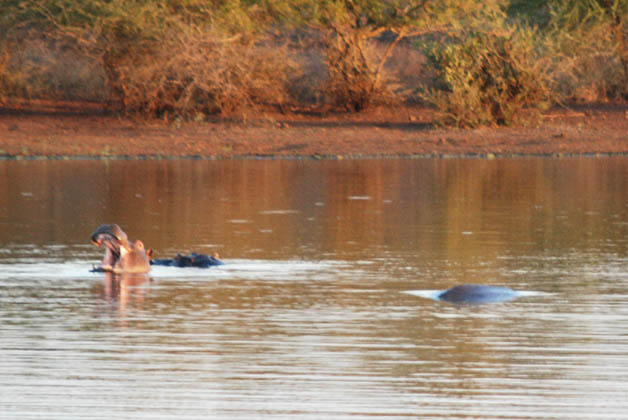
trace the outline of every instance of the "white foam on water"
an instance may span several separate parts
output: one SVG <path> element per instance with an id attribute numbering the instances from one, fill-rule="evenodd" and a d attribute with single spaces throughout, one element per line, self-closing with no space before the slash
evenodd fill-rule
<path id="1" fill-rule="evenodd" d="M 89 271 L 94 266 L 98 265 L 100 261 L 92 261 L 88 262 L 84 261 L 50 262 L 21 262 L 18 261 L 7 264 L 0 264 L 0 279 L 8 278 L 23 279 L 37 278 L 60 279 L 71 279 L 88 277 L 96 273 L 90 273 Z"/>
<path id="2" fill-rule="evenodd" d="M 274 210 L 269 210 L 259 211 L 259 214 L 266 215 L 278 215 L 295 214 L 300 212 L 298 210 L 284 209 L 276 209 Z"/>
<path id="3" fill-rule="evenodd" d="M 340 261 L 265 260 L 234 259 L 225 261 L 224 265 L 214 266 L 206 268 L 184 267 L 152 266 L 148 276 L 155 280 L 164 279 L 186 279 L 195 278 L 207 280 L 232 279 L 236 278 L 277 281 L 295 280 L 314 277 L 322 279 L 330 279 L 348 263 Z M 13 260 L 10 264 L 0 264 L 0 279 L 58 279 L 99 278 L 106 274 L 101 272 L 89 272 L 92 268 L 98 266 L 101 261 L 95 260 L 91 261 L 41 262 L 34 263 L 17 260 Z"/>
<path id="4" fill-rule="evenodd" d="M 438 296 L 444 291 L 442 290 L 412 290 L 408 291 L 402 291 L 402 293 L 434 300 L 438 300 Z"/>

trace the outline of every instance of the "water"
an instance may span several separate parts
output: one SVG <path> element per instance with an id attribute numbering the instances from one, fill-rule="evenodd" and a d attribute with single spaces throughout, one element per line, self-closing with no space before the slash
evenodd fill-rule
<path id="1" fill-rule="evenodd" d="M 148 161 L 0 162 L 0 419 L 374 419 L 623 419 L 628 417 L 628 292 L 628 158 L 547 159 L 547 158 L 481 160 L 249 161 Z M 148 277 L 114 278 L 87 272 L 103 253 L 88 242 L 91 231 L 104 222 L 114 222 L 166 258 L 180 252 L 219 252 L 227 265 L 206 270 L 156 267 Z M 480 306 L 455 306 L 405 292 L 441 290 L 462 283 L 486 283 L 511 287 L 524 293 L 510 302 Z"/>

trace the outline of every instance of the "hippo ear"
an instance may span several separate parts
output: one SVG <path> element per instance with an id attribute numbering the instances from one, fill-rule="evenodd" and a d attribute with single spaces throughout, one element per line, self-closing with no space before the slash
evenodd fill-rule
<path id="1" fill-rule="evenodd" d="M 134 241 L 134 246 L 135 248 L 144 250 L 144 245 L 142 241 L 138 239 Z"/>

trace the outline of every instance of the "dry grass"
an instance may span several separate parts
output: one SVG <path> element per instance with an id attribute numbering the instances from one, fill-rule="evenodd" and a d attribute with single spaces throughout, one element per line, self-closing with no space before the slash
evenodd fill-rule
<path id="1" fill-rule="evenodd" d="M 125 111 L 157 116 L 172 114 L 184 117 L 217 114 L 227 114 L 258 105 L 282 105 L 289 99 L 287 83 L 290 73 L 296 70 L 288 59 L 285 47 L 269 48 L 260 43 L 244 42 L 237 38 L 228 39 L 212 29 L 193 28 L 180 32 L 171 31 L 157 49 L 148 54 L 141 51 L 115 63 L 115 84 Z"/>
<path id="2" fill-rule="evenodd" d="M 105 74 L 98 61 L 83 54 L 72 45 L 59 39 L 43 38 L 41 34 L 28 32 L 18 41 L 4 44 L 4 49 L 0 48 L 0 102 L 3 95 L 7 101 L 11 98 L 32 99 L 44 99 L 94 101 L 98 102 L 106 100 L 105 87 Z"/>

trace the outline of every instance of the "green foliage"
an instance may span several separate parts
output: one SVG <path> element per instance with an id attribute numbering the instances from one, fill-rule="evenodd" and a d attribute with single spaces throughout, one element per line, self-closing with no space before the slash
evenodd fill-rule
<path id="1" fill-rule="evenodd" d="M 409 26 L 417 28 L 420 20 L 425 11 L 424 2 L 414 1 L 391 1 L 387 2 L 372 0 L 339 1 L 325 0 L 318 2 L 303 2 L 300 9 L 301 16 L 306 17 L 307 24 L 321 29 L 324 37 L 323 42 L 326 47 L 326 63 L 328 70 L 328 78 L 322 89 L 333 104 L 342 108 L 353 111 L 360 111 L 367 108 L 374 102 L 386 96 L 386 90 L 381 82 L 384 65 L 395 45 L 406 36 Z M 375 38 L 385 30 L 394 33 L 395 39 L 388 50 L 379 55 L 374 53 Z"/>
<path id="2" fill-rule="evenodd" d="M 323 89 L 333 104 L 353 111 L 360 111 L 369 107 L 373 103 L 391 96 L 383 83 L 385 65 L 397 45 L 406 38 L 459 25 L 469 19 L 483 6 L 474 1 L 434 0 L 325 0 L 318 2 L 307 2 L 301 10 L 303 14 L 309 17 L 309 24 L 323 28 L 327 50 L 326 58 L 329 74 L 328 80 Z M 385 32 L 394 37 L 383 51 L 376 53 L 378 38 Z"/>
<path id="3" fill-rule="evenodd" d="M 628 27 L 628 0 L 555 0 L 551 6 L 551 24 L 549 29 L 545 56 L 557 82 L 556 96 L 572 99 L 589 100 L 628 99 L 628 44 L 626 39 Z"/>
<path id="4" fill-rule="evenodd" d="M 516 122 L 520 119 L 525 108 L 544 109 L 549 105 L 550 93 L 547 79 L 535 64 L 535 58 L 532 51 L 531 36 L 523 37 L 520 32 L 481 31 L 477 30 L 462 34 L 445 42 L 433 43 L 426 46 L 430 62 L 437 72 L 436 88 L 429 88 L 423 97 L 435 106 L 441 117 L 441 122 L 462 127 L 484 125 L 508 125 Z"/>
<path id="5" fill-rule="evenodd" d="M 507 15 L 517 22 L 524 22 L 532 26 L 544 28 L 548 25 L 550 18 L 549 8 L 552 1 L 542 0 L 510 0 L 506 8 Z"/>
<path id="6" fill-rule="evenodd" d="M 550 2 L 552 21 L 560 30 L 572 30 L 592 25 L 596 25 L 602 22 L 611 22 L 619 24 L 628 18 L 628 0 L 555 0 Z"/>

